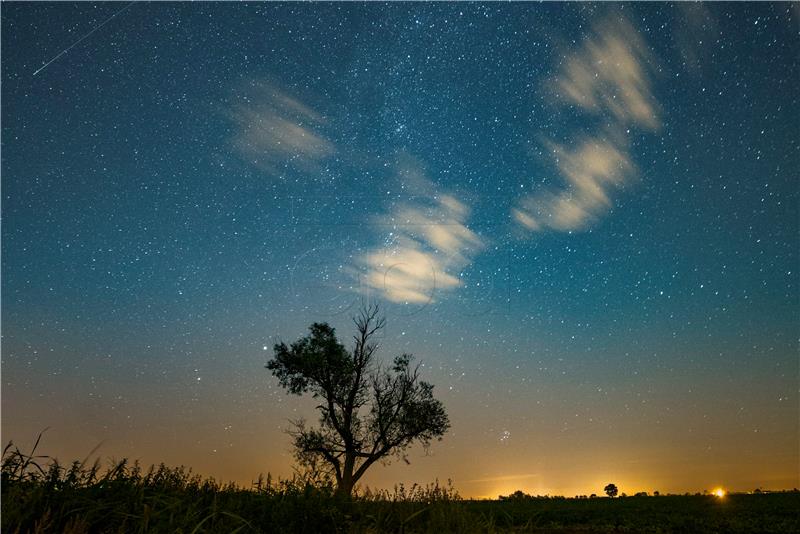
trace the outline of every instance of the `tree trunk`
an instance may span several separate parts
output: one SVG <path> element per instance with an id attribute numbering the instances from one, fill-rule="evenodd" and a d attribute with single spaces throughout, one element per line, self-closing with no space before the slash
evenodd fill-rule
<path id="1" fill-rule="evenodd" d="M 341 478 L 338 482 L 337 490 L 337 494 L 344 497 L 350 497 L 355 483 L 353 476 L 353 473 L 355 465 L 355 454 L 346 454 Z"/>
<path id="2" fill-rule="evenodd" d="M 341 497 L 349 498 L 351 496 L 354 485 L 351 478 L 343 477 L 337 486 L 336 493 Z"/>

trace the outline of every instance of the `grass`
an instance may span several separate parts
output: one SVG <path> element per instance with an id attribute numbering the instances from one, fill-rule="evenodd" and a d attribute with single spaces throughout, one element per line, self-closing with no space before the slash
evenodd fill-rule
<path id="1" fill-rule="evenodd" d="M 348 501 L 337 498 L 330 484 L 311 484 L 299 478 L 284 480 L 261 479 L 248 489 L 198 476 L 185 467 L 171 468 L 162 465 L 145 470 L 124 460 L 113 462 L 102 472 L 98 463 L 89 466 L 80 461 L 65 466 L 45 456 L 23 453 L 10 443 L 2 455 L 2 533 L 41 533 L 58 532 L 67 534 L 159 532 L 170 533 L 368 533 L 385 532 L 410 533 L 537 532 L 800 532 L 800 496 L 798 492 L 729 495 L 722 499 L 711 496 L 628 497 L 615 499 L 509 498 L 498 501 L 463 500 L 451 485 L 399 486 L 392 491 L 365 492 Z"/>

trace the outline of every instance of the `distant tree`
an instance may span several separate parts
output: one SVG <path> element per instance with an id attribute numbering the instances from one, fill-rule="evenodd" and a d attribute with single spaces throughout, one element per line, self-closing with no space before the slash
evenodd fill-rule
<path id="1" fill-rule="evenodd" d="M 604 491 L 608 496 L 613 498 L 614 497 L 618 494 L 618 489 L 616 485 L 612 483 L 609 483 L 609 484 L 605 486 Z"/>
<path id="2" fill-rule="evenodd" d="M 526 493 L 521 490 L 516 490 L 516 491 L 506 496 L 502 495 L 499 496 L 499 500 L 503 501 L 512 500 L 521 500 L 532 499 L 533 497 Z"/>
<path id="3" fill-rule="evenodd" d="M 588 497 L 591 498 L 596 498 L 597 496 L 597 495 L 593 493 Z"/>
<path id="4" fill-rule="evenodd" d="M 433 397 L 433 386 L 419 379 L 419 365 L 412 366 L 412 356 L 407 354 L 396 357 L 388 370 L 373 359 L 378 346 L 374 336 L 386 323 L 377 306 L 368 306 L 353 318 L 356 328 L 353 348 L 349 351 L 337 340 L 334 329 L 325 323 L 315 323 L 310 326 L 308 335 L 291 344 L 278 343 L 274 347 L 274 357 L 266 366 L 289 393 L 299 395 L 309 393 L 321 402 L 317 407 L 320 413 L 319 427 L 309 429 L 303 420 L 293 422 L 294 428 L 290 431 L 297 460 L 302 466 L 325 467 L 325 474 L 335 477 L 338 493 L 348 496 L 369 467 L 379 460 L 386 462 L 394 455 L 403 457 L 403 452 L 415 442 L 427 447 L 433 439 L 440 439 L 449 427 L 449 420 L 442 403 Z"/>
<path id="5" fill-rule="evenodd" d="M 653 496 L 660 496 L 660 492 L 656 490 L 656 491 L 653 492 Z"/>

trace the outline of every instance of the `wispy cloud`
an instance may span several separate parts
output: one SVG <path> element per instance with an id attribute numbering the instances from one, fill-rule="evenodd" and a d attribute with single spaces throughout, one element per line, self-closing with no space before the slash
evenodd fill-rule
<path id="1" fill-rule="evenodd" d="M 396 207 L 388 213 L 376 218 L 374 224 L 383 240 L 383 244 L 369 251 L 359 258 L 359 266 L 365 273 L 362 280 L 366 290 L 375 291 L 390 302 L 422 304 L 435 301 L 437 293 L 454 289 L 462 285 L 459 274 L 485 246 L 481 238 L 466 225 L 470 210 L 468 206 L 451 195 L 432 193 L 430 197 L 420 197 Z M 432 190 L 430 183 L 422 190 Z M 419 179 L 420 173 L 416 170 L 413 174 Z"/>
<path id="2" fill-rule="evenodd" d="M 522 228 L 530 232 L 553 231 L 573 231 L 585 229 L 612 206 L 612 192 L 639 174 L 630 153 L 626 134 L 632 127 L 655 131 L 660 127 L 659 106 L 652 92 L 649 72 L 654 61 L 643 39 L 628 21 L 617 19 L 599 23 L 577 51 L 567 56 L 558 73 L 545 86 L 554 92 L 558 101 L 571 104 L 588 114 L 601 116 L 606 124 L 593 134 L 584 136 L 569 146 L 545 141 L 554 168 L 565 184 L 522 198 L 512 210 L 513 219 Z"/>
<path id="3" fill-rule="evenodd" d="M 335 153 L 335 146 L 320 131 L 325 122 L 324 117 L 308 106 L 268 82 L 254 83 L 239 97 L 239 101 L 229 113 L 235 127 L 233 143 L 239 152 L 252 164 L 271 174 L 282 172 L 288 169 L 298 169 L 302 171 L 316 170 L 323 159 Z"/>
<path id="4" fill-rule="evenodd" d="M 556 162 L 559 173 L 566 181 L 566 187 L 543 192 L 523 198 L 513 212 L 514 219 L 529 231 L 540 231 L 546 229 L 561 231 L 573 231 L 585 228 L 611 206 L 610 193 L 612 189 L 621 186 L 635 171 L 635 166 L 626 150 L 608 139 L 599 137 L 585 139 L 572 148 L 550 143 L 551 152 Z"/>
<path id="5" fill-rule="evenodd" d="M 631 24 L 624 19 L 606 20 L 597 25 L 580 50 L 567 58 L 560 72 L 550 83 L 561 98 L 588 111 L 599 113 L 609 113 L 621 123 L 656 129 L 660 126 L 658 107 L 652 92 L 648 69 L 653 59 L 642 38 Z"/>
<path id="6" fill-rule="evenodd" d="M 706 4 L 699 2 L 680 2 L 675 5 L 674 14 L 675 20 L 673 36 L 674 44 L 683 60 L 683 64 L 687 71 L 695 75 L 701 75 L 714 65 L 713 52 L 717 47 L 716 41 L 719 36 L 719 30 L 716 19 Z"/>

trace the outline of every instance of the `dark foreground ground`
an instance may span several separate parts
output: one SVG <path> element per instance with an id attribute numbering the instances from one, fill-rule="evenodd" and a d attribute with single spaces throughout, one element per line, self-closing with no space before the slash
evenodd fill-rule
<path id="1" fill-rule="evenodd" d="M 711 496 L 674 496 L 583 499 L 527 498 L 498 501 L 473 501 L 460 499 L 452 488 L 438 486 L 399 488 L 391 493 L 361 495 L 350 502 L 337 499 L 329 487 L 310 485 L 297 480 L 274 482 L 267 479 L 249 489 L 226 486 L 190 474 L 187 470 L 162 467 L 145 471 L 122 461 L 101 474 L 96 466 L 87 468 L 76 463 L 66 468 L 52 462 L 40 467 L 32 457 L 6 451 L 2 471 L 2 533 L 133 533 L 137 532 L 192 533 L 311 533 L 434 532 L 438 534 L 485 532 L 674 532 L 690 533 L 721 532 L 771 532 L 800 533 L 800 492 L 730 495 L 721 499 Z"/>

